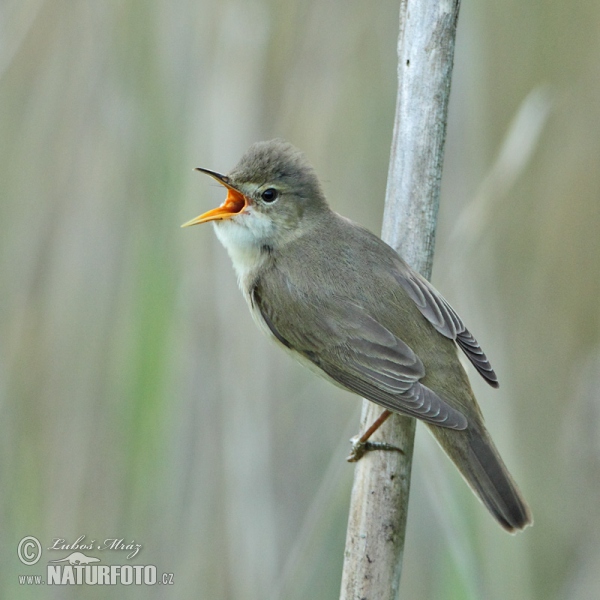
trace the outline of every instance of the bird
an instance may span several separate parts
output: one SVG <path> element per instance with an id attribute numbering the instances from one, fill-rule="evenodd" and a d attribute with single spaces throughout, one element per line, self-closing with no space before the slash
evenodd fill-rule
<path id="1" fill-rule="evenodd" d="M 282 139 L 254 143 L 227 175 L 198 167 L 226 188 L 227 196 L 223 204 L 183 224 L 182 228 L 212 221 L 216 235 L 230 256 L 242 292 L 257 326 L 298 361 L 336 385 L 382 406 L 385 410 L 416 418 L 424 422 L 481 502 L 506 531 L 514 533 L 533 523 L 531 511 L 494 445 L 458 353 L 460 348 L 486 383 L 498 388 L 498 379 L 482 349 L 453 308 L 427 280 L 409 266 L 396 251 L 370 231 L 331 210 L 315 170 L 300 150 Z"/>

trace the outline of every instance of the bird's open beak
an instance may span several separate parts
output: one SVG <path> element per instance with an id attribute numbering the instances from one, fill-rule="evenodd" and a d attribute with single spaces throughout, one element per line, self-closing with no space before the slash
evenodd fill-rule
<path id="1" fill-rule="evenodd" d="M 248 200 L 242 193 L 230 185 L 228 177 L 207 169 L 201 168 L 195 168 L 199 171 L 209 175 L 215 179 L 221 184 L 228 189 L 228 195 L 222 205 L 203 214 L 183 224 L 181 227 L 186 227 L 211 221 L 227 219 L 231 218 L 241 213 L 248 205 Z"/>

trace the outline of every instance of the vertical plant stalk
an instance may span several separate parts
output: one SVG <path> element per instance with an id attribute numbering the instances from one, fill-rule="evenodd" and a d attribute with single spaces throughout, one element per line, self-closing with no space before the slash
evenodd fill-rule
<path id="1" fill-rule="evenodd" d="M 398 48 L 398 76 L 399 82 L 385 206 L 382 238 L 399 252 L 412 267 L 429 279 L 431 275 L 443 160 L 448 105 L 460 0 L 401 0 Z M 340 599 L 345 600 L 395 600 L 398 595 L 405 538 L 415 427 L 415 419 L 393 415 L 372 438 L 401 448 L 404 453 L 380 451 L 368 452 L 356 465 L 351 500 Z M 381 414 L 381 407 L 364 400 L 361 421 L 362 432 Z"/>

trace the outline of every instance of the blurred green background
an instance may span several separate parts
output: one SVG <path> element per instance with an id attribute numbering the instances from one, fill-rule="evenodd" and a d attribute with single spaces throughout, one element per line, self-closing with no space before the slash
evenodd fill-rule
<path id="1" fill-rule="evenodd" d="M 360 402 L 306 372 L 261 336 L 252 323 L 228 259 L 209 226 L 181 230 L 178 225 L 224 200 L 223 190 L 192 170 L 198 165 L 227 172 L 252 142 L 280 135 L 303 149 L 316 167 L 334 208 L 375 231 L 380 231 L 396 91 L 397 2 L 236 0 L 1 0 L 0 9 L 0 598 L 337 599 L 353 467 L 343 461 L 357 427 Z M 501 377 L 497 393 L 473 378 L 490 430 L 534 511 L 535 526 L 517 537 L 507 536 L 480 506 L 421 426 L 418 430 L 401 597 L 405 599 L 588 599 L 600 597 L 600 265 L 600 4 L 594 0 L 571 2 L 464 1 L 460 16 L 433 280 L 479 339 Z M 118 538 L 143 544 L 136 561 L 176 575 L 172 588 L 19 586 L 18 574 L 44 574 L 47 561 L 68 553 L 47 550 L 38 564 L 29 568 L 17 561 L 17 544 L 26 534 L 38 537 L 46 548 L 54 538 L 97 540 Z M 127 563 L 123 552 L 101 553 L 102 562 Z"/>

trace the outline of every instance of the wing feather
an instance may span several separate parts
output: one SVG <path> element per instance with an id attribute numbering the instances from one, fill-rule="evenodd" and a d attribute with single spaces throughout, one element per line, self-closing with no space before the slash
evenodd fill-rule
<path id="1" fill-rule="evenodd" d="M 395 278 L 415 303 L 421 312 L 439 333 L 455 341 L 484 379 L 493 387 L 498 387 L 498 379 L 488 359 L 475 338 L 469 331 L 455 311 L 448 303 L 429 283 L 426 279 L 403 266 L 395 271 Z"/>
<path id="2" fill-rule="evenodd" d="M 305 326 L 310 323 L 310 335 L 304 334 L 294 325 L 289 315 L 277 315 L 263 298 L 258 285 L 253 288 L 251 295 L 253 305 L 259 310 L 265 323 L 276 339 L 289 348 L 303 355 L 339 384 L 348 389 L 393 411 L 415 417 L 439 426 L 456 429 L 465 429 L 468 421 L 463 414 L 451 406 L 438 395 L 419 381 L 425 374 L 423 363 L 410 347 L 370 316 L 358 305 L 338 298 L 336 302 L 316 307 L 303 304 Z"/>

